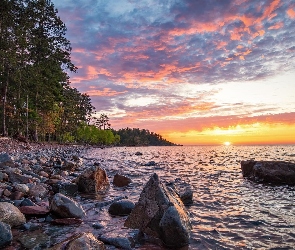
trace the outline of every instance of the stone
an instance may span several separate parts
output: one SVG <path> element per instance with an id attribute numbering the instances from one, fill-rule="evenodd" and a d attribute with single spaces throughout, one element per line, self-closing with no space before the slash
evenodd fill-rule
<path id="1" fill-rule="evenodd" d="M 10 197 L 11 196 L 11 192 L 7 189 L 6 188 L 3 192 L 3 195 L 7 197 Z"/>
<path id="2" fill-rule="evenodd" d="M 295 185 L 295 163 L 280 161 L 255 161 L 251 160 L 249 161 L 241 161 L 241 167 L 243 176 L 248 178 L 251 180 L 258 182 L 274 184 L 279 185 Z"/>
<path id="3" fill-rule="evenodd" d="M 99 239 L 100 240 L 105 243 L 116 247 L 120 249 L 131 250 L 135 247 L 135 246 L 134 242 L 130 239 L 123 237 L 110 237 L 100 236 Z"/>
<path id="4" fill-rule="evenodd" d="M 108 210 L 108 212 L 112 215 L 118 216 L 122 216 L 129 215 L 133 209 L 134 209 L 135 205 L 132 201 L 126 200 L 120 200 L 122 201 L 117 201 L 111 204 Z"/>
<path id="5" fill-rule="evenodd" d="M 23 192 L 21 193 L 27 194 L 29 192 L 29 188 L 28 185 L 24 184 L 20 184 L 18 183 L 14 185 L 14 188 L 18 191 Z"/>
<path id="6" fill-rule="evenodd" d="M 151 236 L 161 239 L 166 246 L 174 248 L 179 248 L 188 245 L 191 226 L 190 220 L 186 210 L 180 198 L 174 190 L 161 183 L 157 174 L 153 174 L 143 189 L 139 199 L 131 213 L 125 221 L 124 226 L 131 228 L 138 229 Z"/>
<path id="7" fill-rule="evenodd" d="M 5 153 L 1 153 L 0 156 L 0 167 L 5 166 L 14 166 L 14 161 L 13 156 L 12 158 L 9 154 Z"/>
<path id="8" fill-rule="evenodd" d="M 62 169 L 65 170 L 71 171 L 75 171 L 78 166 L 74 162 L 70 161 L 64 161 L 63 166 L 62 164 Z"/>
<path id="9" fill-rule="evenodd" d="M 23 193 L 19 191 L 14 191 L 16 192 L 12 192 L 10 196 L 10 199 L 13 200 L 19 200 L 23 198 L 24 197 L 24 193 Z"/>
<path id="10" fill-rule="evenodd" d="M 132 181 L 131 179 L 123 175 L 117 174 L 116 174 L 113 179 L 113 183 L 115 186 L 120 187 L 128 186 Z"/>
<path id="11" fill-rule="evenodd" d="M 77 218 L 63 218 L 59 219 L 54 219 L 50 222 L 53 224 L 60 225 L 72 225 L 81 224 L 82 222 L 82 220 Z"/>
<path id="12" fill-rule="evenodd" d="M 136 155 L 139 156 L 142 156 L 144 154 L 138 151 L 134 154 Z"/>
<path id="13" fill-rule="evenodd" d="M 146 163 L 145 162 L 144 166 L 156 166 L 156 162 L 154 161 L 150 161 Z"/>
<path id="14" fill-rule="evenodd" d="M 45 197 L 48 193 L 48 191 L 46 187 L 43 186 L 45 185 L 38 184 L 36 185 L 32 185 L 29 190 L 29 195 L 33 197 L 38 197 L 42 198 Z"/>
<path id="15" fill-rule="evenodd" d="M 12 172 L 8 172 L 9 180 L 11 183 L 18 183 L 23 184 L 32 183 L 32 179 L 34 178 L 26 176 L 16 173 Z"/>
<path id="16" fill-rule="evenodd" d="M 49 244 L 50 244 L 50 236 L 45 233 L 44 232 L 44 231 L 40 229 L 40 230 L 31 231 L 31 230 L 26 232 L 22 234 L 18 237 L 18 241 L 21 243 L 22 247 L 21 249 L 36 249 L 34 250 L 41 249 L 47 249 Z"/>
<path id="17" fill-rule="evenodd" d="M 0 222 L 0 248 L 1 248 L 11 243 L 11 242 L 13 238 L 12 234 L 11 227 L 10 225 L 2 222 Z"/>
<path id="18" fill-rule="evenodd" d="M 6 202 L 0 202 L 0 221 L 8 224 L 12 227 L 17 226 L 19 226 L 25 223 L 26 221 L 25 217 L 20 211 L 17 207 L 10 203 Z"/>
<path id="19" fill-rule="evenodd" d="M 50 211 L 51 211 L 59 215 L 60 217 L 65 218 L 72 218 L 70 217 L 77 218 L 81 218 L 85 216 L 85 213 L 81 205 L 76 202 L 63 194 L 58 193 L 54 195 L 50 205 Z"/>
<path id="20" fill-rule="evenodd" d="M 49 176 L 49 174 L 48 173 L 44 171 L 40 171 L 39 174 L 40 176 L 48 178 Z"/>
<path id="21" fill-rule="evenodd" d="M 95 236 L 91 233 L 85 233 L 85 232 L 68 242 L 66 246 L 65 247 L 66 250 L 105 250 L 106 248 L 105 249 L 104 243 L 96 239 Z"/>
<path id="22" fill-rule="evenodd" d="M 27 198 L 25 198 L 20 204 L 20 206 L 36 206 L 36 204 L 29 199 Z"/>
<path id="23" fill-rule="evenodd" d="M 52 191 L 55 193 L 59 193 L 63 194 L 67 196 L 75 196 L 78 192 L 78 185 L 74 183 L 71 183 L 65 182 L 63 183 L 57 183 L 52 185 Z"/>
<path id="24" fill-rule="evenodd" d="M 48 208 L 47 207 L 39 206 L 20 206 L 19 209 L 23 214 L 28 215 L 45 215 L 49 213 L 50 212 Z"/>
<path id="25" fill-rule="evenodd" d="M 78 186 L 78 190 L 81 192 L 88 193 L 96 193 L 100 191 L 104 191 L 108 189 L 110 184 L 105 170 L 99 166 L 92 166 L 80 174 L 76 181 Z"/>

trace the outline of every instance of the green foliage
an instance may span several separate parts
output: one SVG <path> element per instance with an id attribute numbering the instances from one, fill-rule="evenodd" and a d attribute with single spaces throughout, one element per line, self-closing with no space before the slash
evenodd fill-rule
<path id="1" fill-rule="evenodd" d="M 129 129 L 131 128 L 125 128 L 127 129 L 121 129 L 117 131 L 113 131 L 115 134 L 120 136 L 120 141 L 119 145 L 124 146 L 170 146 L 177 145 L 164 139 L 161 135 L 148 131 L 150 130 L 143 129 L 141 130 L 138 128 Z"/>
<path id="2" fill-rule="evenodd" d="M 118 136 L 114 136 L 113 132 L 112 131 L 108 129 L 106 130 L 102 130 L 93 125 L 88 125 L 84 124 L 79 127 L 76 132 L 76 136 L 77 142 L 90 144 L 95 145 L 113 145 L 119 142 L 120 138 Z"/>

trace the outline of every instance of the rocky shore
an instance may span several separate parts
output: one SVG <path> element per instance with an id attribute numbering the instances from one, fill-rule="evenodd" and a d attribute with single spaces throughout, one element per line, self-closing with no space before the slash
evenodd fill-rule
<path id="1" fill-rule="evenodd" d="M 0 138 L 0 248 L 5 249 L 101 249 L 132 249 L 148 240 L 156 242 L 158 246 L 177 248 L 186 247 L 189 243 L 190 221 L 184 205 L 192 202 L 192 192 L 189 187 L 179 188 L 172 183 L 168 185 L 162 184 L 157 175 L 153 175 L 142 191 L 139 201 L 136 205 L 126 197 L 122 196 L 108 197 L 108 190 L 111 185 L 119 189 L 128 186 L 132 181 L 129 177 L 116 173 L 107 173 L 98 160 L 82 159 L 87 148 L 83 146 L 67 146 L 55 144 L 33 144 L 23 143 L 7 138 Z M 99 214 L 105 211 L 124 228 L 125 235 L 113 233 L 109 235 L 100 233 L 106 225 L 100 223 Z M 89 198 L 94 195 L 99 195 L 104 198 L 100 201 Z"/>

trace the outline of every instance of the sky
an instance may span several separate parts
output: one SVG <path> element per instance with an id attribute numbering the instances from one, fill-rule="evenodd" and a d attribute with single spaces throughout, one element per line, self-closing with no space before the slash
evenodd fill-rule
<path id="1" fill-rule="evenodd" d="M 72 61 L 78 68 L 78 72 L 70 74 L 71 85 L 80 91 L 89 95 L 98 115 L 102 113 L 107 114 L 113 129 L 128 128 L 146 129 L 160 134 L 169 141 L 185 145 L 208 145 L 229 142 L 233 144 L 295 144 L 295 0 L 111 0 L 52 0 L 68 30 L 66 35 L 72 45 Z"/>

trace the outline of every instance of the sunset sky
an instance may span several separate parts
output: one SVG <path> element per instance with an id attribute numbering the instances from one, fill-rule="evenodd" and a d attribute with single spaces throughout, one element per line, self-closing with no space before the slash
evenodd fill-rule
<path id="1" fill-rule="evenodd" d="M 213 144 L 222 144 L 227 141 L 233 144 L 295 144 L 295 0 L 112 0 L 52 0 L 61 18 L 68 28 L 67 36 L 72 45 L 72 61 L 79 68 L 78 73 L 70 75 L 73 87 L 89 94 L 99 114 L 104 113 L 108 115 L 113 128 L 143 128 L 160 134 L 169 141 L 186 145 Z"/>

